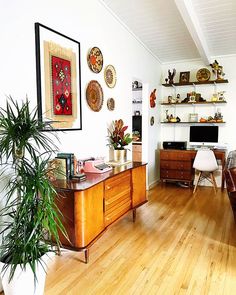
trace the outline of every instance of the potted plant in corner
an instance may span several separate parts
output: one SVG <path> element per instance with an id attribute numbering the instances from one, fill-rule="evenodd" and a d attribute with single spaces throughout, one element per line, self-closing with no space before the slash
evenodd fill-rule
<path id="1" fill-rule="evenodd" d="M 124 120 L 120 119 L 112 122 L 110 129 L 108 129 L 108 137 L 109 143 L 108 145 L 113 148 L 113 161 L 120 163 L 123 163 L 127 161 L 127 151 L 124 146 L 126 146 L 132 142 L 132 137 L 131 139 L 130 133 L 125 133 L 125 132 L 128 128 L 128 126 L 125 126 L 123 121 Z"/>
<path id="2" fill-rule="evenodd" d="M 2 243 L 0 247 L 1 275 L 2 282 L 5 295 L 11 294 L 32 294 L 42 295 L 44 291 L 47 252 L 48 253 L 55 251 L 54 245 L 60 246 L 59 231 L 67 236 L 64 228 L 60 220 L 61 215 L 54 201 L 57 195 L 56 191 L 48 177 L 48 161 L 52 154 L 56 149 L 53 139 L 49 137 L 48 132 L 41 132 L 48 124 L 37 119 L 37 110 L 30 111 L 28 99 L 20 105 L 10 97 L 7 102 L 6 109 L 0 108 L 0 147 L 1 169 L 1 179 L 5 179 L 5 185 L 1 193 L 4 197 L 5 206 L 0 210 Z"/>

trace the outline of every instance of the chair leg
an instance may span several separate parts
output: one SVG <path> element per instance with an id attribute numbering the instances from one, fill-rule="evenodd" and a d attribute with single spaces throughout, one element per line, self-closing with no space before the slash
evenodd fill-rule
<path id="1" fill-rule="evenodd" d="M 216 195 L 217 191 L 216 192 L 217 188 L 217 187 L 214 175 L 213 176 L 213 172 L 211 172 L 210 175 L 214 189 Z"/>
<path id="2" fill-rule="evenodd" d="M 195 185 L 193 192 L 194 195 L 195 192 L 197 187 L 200 180 L 200 178 L 202 174 L 202 172 L 200 171 Z"/>

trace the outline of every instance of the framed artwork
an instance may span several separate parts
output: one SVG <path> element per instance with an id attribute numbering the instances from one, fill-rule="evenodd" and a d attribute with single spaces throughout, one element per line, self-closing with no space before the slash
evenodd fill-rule
<path id="1" fill-rule="evenodd" d="M 80 54 L 80 43 L 77 41 L 54 30 L 39 23 L 35 23 L 36 64 L 37 84 L 38 115 L 40 120 L 50 123 L 54 130 L 82 130 L 81 91 L 81 77 Z M 52 129 L 44 129 L 48 131 Z"/>
<path id="2" fill-rule="evenodd" d="M 179 83 L 188 83 L 189 81 L 190 75 L 190 71 L 186 71 L 188 72 L 180 72 L 179 81 Z"/>

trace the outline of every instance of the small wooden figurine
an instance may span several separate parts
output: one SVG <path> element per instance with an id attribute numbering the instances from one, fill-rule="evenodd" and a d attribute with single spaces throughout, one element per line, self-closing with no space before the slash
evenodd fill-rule
<path id="1" fill-rule="evenodd" d="M 168 72 L 168 74 L 169 84 L 173 84 L 174 83 L 174 79 L 176 72 L 176 68 L 175 70 L 174 68 L 172 73 L 169 69 Z"/>
<path id="2" fill-rule="evenodd" d="M 218 62 L 217 61 L 216 59 L 214 62 L 215 63 L 210 64 L 211 68 L 212 66 L 212 71 L 216 76 L 216 80 L 223 80 L 223 76 L 226 74 L 223 72 L 223 66 L 220 66 Z"/>

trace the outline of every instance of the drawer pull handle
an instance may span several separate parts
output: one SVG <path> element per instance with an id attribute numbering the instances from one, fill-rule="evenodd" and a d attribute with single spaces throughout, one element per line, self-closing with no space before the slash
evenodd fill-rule
<path id="1" fill-rule="evenodd" d="M 108 191 L 111 187 L 107 185 L 106 188 Z"/>

